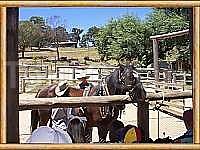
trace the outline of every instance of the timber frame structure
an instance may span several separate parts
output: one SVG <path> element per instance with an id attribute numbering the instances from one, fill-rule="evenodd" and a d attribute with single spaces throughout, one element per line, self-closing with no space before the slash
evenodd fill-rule
<path id="1" fill-rule="evenodd" d="M 177 31 L 179 32 L 174 32 L 166 34 L 151 36 L 150 35 L 150 39 L 154 40 L 153 41 L 153 60 L 155 61 L 153 61 L 155 73 L 155 81 L 158 82 L 159 80 L 159 68 L 158 57 L 159 59 L 158 52 L 158 48 L 159 40 L 163 40 L 165 39 L 172 38 L 185 35 L 188 34 L 189 34 L 189 29 L 185 29 L 187 30 Z"/>
<path id="2" fill-rule="evenodd" d="M 3 95 L 2 93 L 6 93 L 5 97 L 1 98 L 6 100 L 6 102 L 1 102 L 1 110 L 5 105 L 6 107 L 6 112 L 2 112 L 2 109 L 1 112 L 1 122 L 3 119 L 6 124 L 3 127 L 7 130 L 5 131 L 4 132 L 1 128 L 1 141 L 3 141 L 3 143 L 19 143 L 19 117 L 18 112 L 20 107 L 19 105 L 18 86 L 19 88 L 18 77 L 18 66 L 17 53 L 18 49 L 17 42 L 17 30 L 18 24 L 19 8 L 15 8 L 9 7 L 11 8 L 3 8 L 6 9 L 6 22 L 7 26 L 6 35 L 6 39 L 7 39 L 4 52 L 6 51 L 5 55 L 1 53 L 1 60 L 3 55 L 7 57 L 0 61 L 6 64 L 6 68 L 1 63 L 1 71 L 5 71 L 5 74 L 1 75 L 1 82 L 3 78 L 7 80 L 2 83 L 5 83 L 6 88 L 5 89 L 1 89 L 1 96 Z M 199 64 L 199 41 L 196 40 L 194 43 L 198 45 L 195 48 L 195 59 L 198 63 L 194 63 L 194 66 L 196 74 L 194 80 L 200 81 L 199 80 Z M 154 53 L 158 52 L 158 40 L 161 39 L 155 36 L 152 36 L 151 39 L 153 39 L 154 45 Z M 199 93 L 196 91 L 199 89 L 194 89 L 196 94 L 192 97 L 197 98 L 195 101 L 197 105 L 195 107 L 194 105 L 196 112 L 199 108 Z M 147 117 L 149 115 L 148 111 L 140 110 L 140 112 L 138 112 L 138 115 L 142 114 Z M 138 104 L 142 109 L 148 110 L 148 103 L 144 104 Z M 194 143 L 197 143 L 199 141 L 198 136 L 199 138 L 199 133 L 194 132 L 196 133 L 194 137 Z M 159 71 L 158 62 L 155 62 L 154 65 L 155 70 L 159 73 Z M 200 9 L 195 7 L 194 11 L 198 13 L 198 16 L 200 13 Z M 197 119 L 195 125 L 195 127 L 199 126 L 199 119 Z M 139 121 L 142 126 L 146 118 L 142 118 L 144 119 Z M 199 81 L 198 83 L 196 82 L 194 86 L 198 88 L 199 88 Z M 198 38 L 199 40 L 199 33 L 196 33 L 194 37 Z M 154 61 L 158 60 L 158 55 L 154 57 Z M 195 114 L 195 118 L 199 118 L 199 114 Z M 6 115 L 5 121 L 2 117 L 4 115 Z M 199 27 L 196 27 L 196 30 L 199 31 Z M 148 121 L 147 119 L 145 124 L 148 125 Z M 199 131 L 199 128 L 196 128 L 195 131 Z M 5 32 L 1 31 L 1 35 L 5 34 L 3 33 Z M 1 23 L 1 27 L 2 26 L 6 24 Z M 11 72 L 11 71 L 14 67 L 14 72 Z M 158 77 L 157 73 L 155 73 L 156 77 Z M 198 17 L 197 15 L 196 20 L 198 21 Z M 188 34 L 188 31 L 185 33 L 183 34 Z M 196 26 L 200 26 L 197 24 L 196 22 Z M 171 35 L 167 35 L 172 37 L 174 37 Z M 2 68 L 7 70 L 2 70 Z"/>

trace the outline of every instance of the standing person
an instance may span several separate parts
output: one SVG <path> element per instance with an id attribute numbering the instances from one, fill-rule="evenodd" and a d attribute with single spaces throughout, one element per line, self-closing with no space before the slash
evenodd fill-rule
<path id="1" fill-rule="evenodd" d="M 193 143 L 193 110 L 192 109 L 185 111 L 183 114 L 183 121 L 184 119 L 185 126 L 187 130 L 184 134 L 185 135 L 183 135 L 179 137 L 174 140 L 175 143 Z"/>
<path id="2" fill-rule="evenodd" d="M 92 84 L 88 83 L 87 79 L 91 78 L 89 77 L 91 76 L 88 76 L 84 73 L 80 75 L 77 79 L 81 81 L 81 83 L 79 85 L 80 89 L 84 89 L 90 86 Z"/>

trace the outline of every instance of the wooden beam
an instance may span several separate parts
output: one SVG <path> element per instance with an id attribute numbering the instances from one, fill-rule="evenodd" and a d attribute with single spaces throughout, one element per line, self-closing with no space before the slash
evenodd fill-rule
<path id="1" fill-rule="evenodd" d="M 146 141 L 147 139 L 148 141 L 149 135 L 149 103 L 147 102 L 138 102 L 137 115 L 137 125 L 140 129 L 141 127 L 142 132 L 143 132 L 142 136 L 142 140 Z"/>
<path id="2" fill-rule="evenodd" d="M 57 66 L 57 68 L 69 68 L 74 69 L 72 68 L 81 69 L 115 69 L 120 67 L 106 67 L 102 66 L 96 67 L 92 67 L 88 66 L 90 67 L 86 66 Z"/>
<path id="3" fill-rule="evenodd" d="M 200 91 L 199 93 L 200 85 L 200 23 L 199 25 L 200 19 L 200 9 L 199 7 L 195 7 L 193 13 L 194 17 L 193 28 L 194 26 L 193 37 L 194 40 L 193 45 L 193 82 L 194 80 L 193 88 L 194 92 L 193 96 L 193 100 L 194 114 L 193 113 L 194 118 L 192 119 L 196 120 L 194 122 L 194 131 L 193 129 L 194 135 L 194 144 L 200 143 L 200 112 Z"/>
<path id="4" fill-rule="evenodd" d="M 183 114 L 177 111 L 170 109 L 169 109 L 165 107 L 161 107 L 156 110 L 158 110 L 164 113 L 169 115 L 178 119 L 183 120 Z"/>
<path id="5" fill-rule="evenodd" d="M 166 34 L 151 36 L 150 35 L 150 39 L 158 39 L 156 40 L 171 38 L 179 36 L 183 36 L 184 35 L 189 34 L 189 29 L 185 29 L 187 30 L 177 31 L 179 32 L 174 32 Z"/>
<path id="6" fill-rule="evenodd" d="M 192 98 L 192 91 L 179 91 L 177 92 L 173 92 L 165 93 L 163 94 L 162 92 L 156 93 L 147 93 L 146 99 L 148 100 L 146 101 L 152 101 L 161 100 L 165 99 L 163 100 L 174 99 L 181 99 L 188 98 Z"/>
<path id="7" fill-rule="evenodd" d="M 158 82 L 159 82 L 159 71 L 158 56 L 158 43 L 157 39 L 153 39 L 153 61 L 155 76 L 155 81 Z"/>
<path id="8" fill-rule="evenodd" d="M 166 6 L 170 8 L 170 7 L 179 8 L 177 7 L 183 8 L 198 7 L 200 6 L 200 2 L 195 0 L 191 1 L 160 1 L 151 0 L 147 2 L 145 1 L 135 0 L 137 1 L 130 1 L 126 0 L 122 1 L 116 0 L 117 1 L 112 0 L 106 1 L 88 1 L 90 0 L 84 1 L 55 1 L 55 0 L 50 3 L 47 1 L 7 1 L 1 0 L 0 2 L 0 6 L 3 7 L 133 7 L 131 6 L 140 7 L 153 7 L 166 8 Z"/>
<path id="9" fill-rule="evenodd" d="M 6 112 L 6 87 L 5 89 L 6 83 L 6 50 L 6 8 L 4 7 L 5 8 L 0 8 L 0 29 L 1 37 L 0 35 L 1 41 L 0 45 L 1 51 L 1 56 L 0 60 L 1 60 L 0 66 L 1 76 L 0 74 L 1 91 L 0 101 L 1 105 L 0 110 L 1 114 L 0 123 L 0 135 L 1 135 L 0 139 L 0 143 L 6 143 L 6 118 L 5 120 Z"/>
<path id="10" fill-rule="evenodd" d="M 7 38 L 6 40 L 7 44 L 7 54 L 6 59 L 7 57 L 6 64 L 7 62 L 6 71 L 7 74 L 6 79 L 6 106 L 6 130 L 7 134 L 6 141 L 8 143 L 19 143 L 19 120 L 18 103 L 19 97 L 18 92 L 19 86 L 18 73 L 18 46 L 18 23 L 19 17 L 18 19 L 19 8 L 7 8 L 7 17 L 6 21 L 7 25 L 7 34 L 6 32 Z"/>
<path id="11" fill-rule="evenodd" d="M 45 98 L 30 98 L 26 99 L 20 98 L 19 105 L 19 110 L 24 110 L 42 108 L 47 108 L 52 107 L 50 108 L 61 107 L 76 107 L 92 105 L 92 106 L 96 105 L 97 106 L 108 105 L 112 105 L 124 103 L 126 104 L 131 103 L 136 103 L 139 101 L 132 101 L 128 95 L 114 95 L 110 96 L 97 96 L 77 97 L 73 97 Z M 164 94 L 164 99 L 174 99 L 191 98 L 192 96 L 192 92 L 176 92 L 172 93 L 168 93 Z M 145 102 L 151 101 L 162 100 L 163 98 L 163 94 L 158 93 L 152 94 L 154 93 L 147 93 L 147 98 L 146 96 L 147 101 Z"/>
<path id="12" fill-rule="evenodd" d="M 117 104 L 126 103 L 131 103 L 131 100 L 128 95 L 114 95 L 112 96 L 95 96 L 77 97 L 69 97 L 43 98 L 24 99 L 20 99 L 19 106 L 19 110 L 33 109 L 40 108 L 47 108 L 52 107 L 50 108 L 61 107 L 72 107 L 89 106 L 87 105 L 94 106 L 113 105 Z"/>

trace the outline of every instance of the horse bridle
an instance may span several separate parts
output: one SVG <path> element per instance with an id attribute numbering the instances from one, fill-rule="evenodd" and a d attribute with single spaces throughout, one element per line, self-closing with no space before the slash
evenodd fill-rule
<path id="1" fill-rule="evenodd" d="M 119 76 L 119 84 L 124 86 L 131 87 L 131 88 L 135 86 L 136 85 L 128 84 L 130 85 L 125 85 L 124 81 L 122 80 L 126 77 L 124 77 L 124 73 L 121 73 L 120 69 L 118 74 Z M 136 80 L 136 79 L 133 74 L 132 74 L 135 80 Z"/>
<path id="2" fill-rule="evenodd" d="M 137 85 L 141 84 L 139 81 L 138 83 L 136 78 L 138 77 L 135 77 L 133 73 L 132 74 L 135 80 L 135 84 L 125 85 L 124 80 L 123 82 L 123 78 L 126 78 L 123 76 L 123 72 L 122 74 L 120 70 L 119 71 L 119 84 L 127 87 L 131 87 L 131 89 L 129 91 L 129 95 L 132 100 L 134 99 L 136 93 L 134 92 L 136 88 L 137 87 L 139 86 Z"/>

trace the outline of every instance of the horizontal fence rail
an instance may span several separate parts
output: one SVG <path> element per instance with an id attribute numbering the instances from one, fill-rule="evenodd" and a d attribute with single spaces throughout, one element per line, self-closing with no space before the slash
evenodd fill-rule
<path id="1" fill-rule="evenodd" d="M 136 103 L 139 101 L 132 101 L 128 95 L 114 95 L 110 96 L 96 96 L 76 97 L 66 97 L 46 98 L 32 98 L 26 99 L 20 98 L 19 103 L 19 110 L 26 110 L 31 109 L 46 108 L 65 107 L 75 107 L 86 106 L 90 105 L 95 106 L 112 105 L 126 103 L 124 104 L 132 103 Z M 145 102 L 160 100 L 179 99 L 188 98 L 192 98 L 192 91 L 181 91 L 183 92 L 179 92 L 159 93 L 147 93 L 146 100 Z"/>

